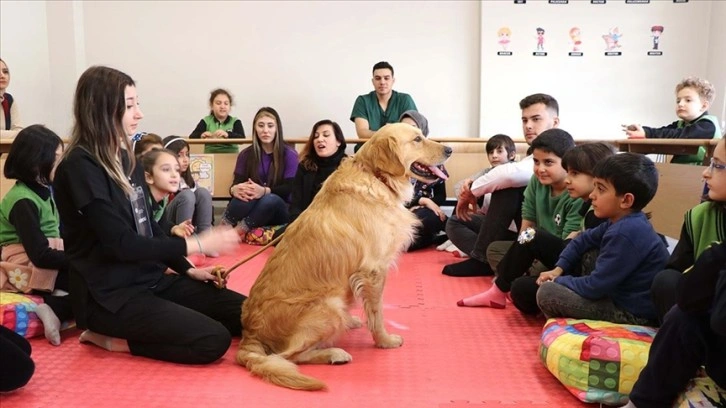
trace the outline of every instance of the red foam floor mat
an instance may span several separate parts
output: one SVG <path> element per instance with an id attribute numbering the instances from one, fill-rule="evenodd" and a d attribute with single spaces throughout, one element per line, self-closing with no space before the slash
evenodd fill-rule
<path id="1" fill-rule="evenodd" d="M 321 392 L 293 391 L 265 383 L 234 362 L 237 338 L 223 359 L 208 366 L 185 366 L 110 352 L 76 341 L 80 331 L 73 329 L 64 332 L 62 346 L 53 348 L 44 338 L 31 339 L 36 372 L 26 387 L 8 394 L 0 394 L 1 407 L 286 407 L 423 407 L 442 408 L 537 407 L 576 407 L 587 406 L 574 398 L 546 369 L 538 358 L 538 341 L 544 318 L 523 317 L 511 304 L 504 310 L 456 307 L 457 300 L 491 286 L 491 278 L 454 278 L 441 275 L 444 264 L 460 261 L 449 253 L 428 249 L 401 255 L 397 268 L 390 272 L 384 296 L 386 321 L 389 331 L 404 336 L 404 344 L 400 349 L 382 350 L 374 348 L 371 337 L 365 328 L 353 330 L 338 344 L 354 357 L 351 363 L 339 366 L 301 366 L 301 371 L 327 382 L 329 389 Z M 270 249 L 233 272 L 228 287 L 246 294 L 273 249 Z M 237 254 L 214 259 L 208 258 L 198 263 L 229 265 L 260 247 L 242 245 Z M 361 308 L 352 311 L 360 316 Z"/>

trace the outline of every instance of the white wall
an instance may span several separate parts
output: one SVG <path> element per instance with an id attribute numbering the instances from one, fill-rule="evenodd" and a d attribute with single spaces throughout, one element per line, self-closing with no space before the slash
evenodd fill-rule
<path id="1" fill-rule="evenodd" d="M 354 127 L 349 118 L 356 95 L 372 91 L 371 68 L 378 61 L 387 59 L 394 67 L 397 80 L 394 88 L 412 95 L 420 111 L 428 117 L 434 135 L 474 135 L 478 126 L 478 36 L 479 6 L 478 2 L 376 2 L 325 1 L 289 2 L 274 1 L 214 2 L 182 1 L 145 2 L 83 2 L 85 27 L 86 64 L 109 64 L 128 73 L 136 80 L 145 119 L 141 128 L 164 135 L 173 133 L 187 135 L 208 111 L 208 92 L 219 86 L 232 90 L 236 105 L 231 113 L 240 118 L 249 135 L 254 114 L 260 106 L 272 106 L 281 114 L 286 137 L 307 137 L 313 123 L 322 118 L 330 118 L 340 123 L 348 137 L 355 137 Z"/>
<path id="2" fill-rule="evenodd" d="M 52 126 L 53 112 L 61 107 L 55 106 L 51 103 L 51 89 L 50 78 L 48 33 L 46 23 L 46 1 L 8 1 L 2 0 L 0 4 L 0 56 L 6 63 L 10 71 L 11 79 L 7 92 L 14 96 L 20 110 L 22 124 L 42 123 Z"/>
<path id="3" fill-rule="evenodd" d="M 587 1 L 572 1 L 566 5 L 549 4 L 545 1 L 530 1 L 522 5 L 506 2 L 482 2 L 481 41 L 481 132 L 483 136 L 504 132 L 511 136 L 522 137 L 519 102 L 522 97 L 539 92 L 551 94 L 560 104 L 561 127 L 578 139 L 614 139 L 624 137 L 620 125 L 624 123 L 640 123 L 653 126 L 662 126 L 675 120 L 674 86 L 683 77 L 690 75 L 705 76 L 707 62 L 706 45 L 709 34 L 711 3 L 699 0 L 679 5 L 669 1 L 653 1 L 649 4 L 627 4 L 623 1 L 608 1 L 603 5 L 594 5 Z M 623 35 L 620 41 L 622 56 L 604 56 L 605 43 L 601 36 L 617 25 Z M 498 56 L 497 30 L 507 25 L 512 31 L 511 46 L 512 56 Z M 583 57 L 570 57 L 569 29 L 574 26 L 581 27 Z M 646 56 L 652 45 L 649 28 L 654 25 L 665 26 L 659 47 L 664 56 Z M 536 48 L 536 27 L 545 28 L 546 57 L 536 57 L 531 54 Z"/>
<path id="4" fill-rule="evenodd" d="M 726 20 L 726 2 L 720 1 L 714 1 L 711 8 L 710 32 L 707 51 L 708 56 L 707 77 L 714 85 L 716 89 L 716 98 L 710 110 L 711 114 L 718 115 L 722 126 L 722 130 L 726 131 L 726 35 L 723 31 L 723 25 Z"/>
<path id="5" fill-rule="evenodd" d="M 342 124 L 348 138 L 355 134 L 348 118 L 356 95 L 370 91 L 370 68 L 378 60 L 388 60 L 396 67 L 396 89 L 412 94 L 420 110 L 429 117 L 433 136 L 488 136 L 497 131 L 520 137 L 518 100 L 533 92 L 551 92 L 562 104 L 562 126 L 578 138 L 618 138 L 620 123 L 634 121 L 656 125 L 673 121 L 673 87 L 685 75 L 704 75 L 717 86 L 717 99 L 711 112 L 721 116 L 726 84 L 726 37 L 719 29 L 726 16 L 726 1 L 697 1 L 676 5 L 669 1 L 653 1 L 648 5 L 629 5 L 613 0 L 601 7 L 577 0 L 562 6 L 531 0 L 521 7 L 510 1 L 304 1 L 244 1 L 240 2 L 160 1 L 1 1 L 0 6 L 0 56 L 8 63 L 13 78 L 9 90 L 17 98 L 25 124 L 44 123 L 65 136 L 71 125 L 72 96 L 78 76 L 91 64 L 109 64 L 135 77 L 146 116 L 142 128 L 163 134 L 187 134 L 207 111 L 208 92 L 217 85 L 230 88 L 237 100 L 233 113 L 241 118 L 249 134 L 253 114 L 260 106 L 271 105 L 281 113 L 287 137 L 305 137 L 316 120 L 327 116 Z M 505 24 L 514 30 L 512 49 L 519 40 L 524 50 L 512 57 L 496 57 L 496 30 Z M 623 32 L 623 57 L 603 57 L 601 35 L 616 24 Z M 584 58 L 566 57 L 567 29 L 575 24 L 583 29 Z M 662 57 L 645 57 L 650 42 L 649 27 L 657 23 L 666 26 L 661 43 Z M 546 27 L 549 57 L 531 57 L 535 26 Z M 231 21 L 217 26 L 209 21 Z"/>

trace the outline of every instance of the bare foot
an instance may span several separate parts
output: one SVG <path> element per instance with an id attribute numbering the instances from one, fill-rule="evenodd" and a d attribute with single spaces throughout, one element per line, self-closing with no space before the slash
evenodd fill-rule
<path id="1" fill-rule="evenodd" d="M 79 337 L 79 341 L 82 343 L 91 343 L 112 352 L 130 352 L 127 340 L 108 336 L 96 333 L 86 329 Z"/>
<path id="2" fill-rule="evenodd" d="M 59 332 L 61 324 L 60 320 L 53 311 L 47 304 L 44 303 L 37 306 L 35 312 L 43 324 L 45 337 L 53 346 L 59 346 L 61 342 L 60 334 Z"/>

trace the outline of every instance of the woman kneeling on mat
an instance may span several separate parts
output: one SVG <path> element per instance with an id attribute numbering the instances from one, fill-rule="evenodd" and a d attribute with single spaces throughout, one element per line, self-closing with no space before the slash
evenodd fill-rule
<path id="1" fill-rule="evenodd" d="M 78 327 L 86 330 L 79 339 L 115 351 L 128 351 L 135 355 L 184 364 L 204 364 L 217 360 L 228 350 L 232 336 L 241 335 L 241 305 L 246 297 L 230 290 L 214 288 L 212 268 L 194 268 L 183 256 L 206 251 L 229 252 L 238 247 L 239 237 L 232 228 L 212 228 L 199 235 L 184 239 L 166 236 L 150 215 L 143 170 L 135 161 L 131 150 L 130 139 L 143 116 L 140 110 L 134 81 L 126 74 L 108 67 L 94 66 L 85 71 L 79 80 L 75 94 L 74 109 L 75 120 L 70 143 L 56 172 L 54 191 L 64 230 L 65 251 L 70 261 L 70 290 Z M 168 266 L 178 274 L 163 274 Z"/>

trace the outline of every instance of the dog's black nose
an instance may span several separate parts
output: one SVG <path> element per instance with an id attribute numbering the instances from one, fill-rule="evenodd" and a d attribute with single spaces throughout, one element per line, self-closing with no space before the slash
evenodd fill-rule
<path id="1" fill-rule="evenodd" d="M 444 152 L 447 157 L 448 157 L 452 154 L 452 150 L 453 151 L 451 147 L 445 146 Z"/>

